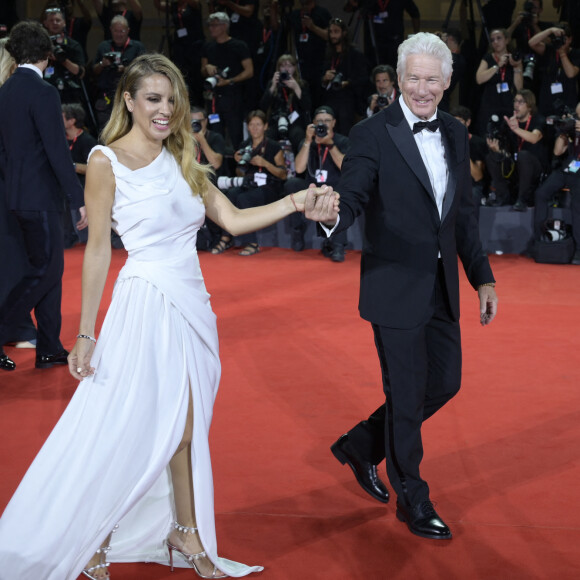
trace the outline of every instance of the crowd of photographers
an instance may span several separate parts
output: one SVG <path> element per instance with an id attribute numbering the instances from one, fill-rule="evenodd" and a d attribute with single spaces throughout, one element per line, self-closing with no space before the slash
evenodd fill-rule
<path id="1" fill-rule="evenodd" d="M 167 24 L 165 31 L 171 57 L 182 71 L 190 89 L 193 135 L 199 146 L 199 159 L 214 166 L 217 185 L 238 205 L 259 204 L 312 182 L 336 184 L 348 145 L 348 131 L 358 120 L 378 113 L 397 99 L 396 48 L 404 38 L 403 13 L 410 15 L 414 33 L 420 30 L 420 12 L 412 0 L 346 0 L 341 9 L 353 16 L 345 21 L 312 0 L 257 0 L 208 0 L 206 8 L 200 0 L 151 0 Z M 574 42 L 575 21 L 571 2 L 561 2 L 573 22 L 554 25 L 541 20 L 542 0 L 525 0 L 516 12 L 514 2 L 491 0 L 484 4 L 489 29 L 476 48 L 465 27 L 439 33 L 452 52 L 454 68 L 450 86 L 439 105 L 469 127 L 474 200 L 480 205 L 507 206 L 518 212 L 535 205 L 536 237 L 546 236 L 550 205 L 564 200 L 578 218 L 577 172 L 580 161 L 577 114 L 580 53 Z M 81 127 L 95 138 L 109 118 L 114 92 L 125 67 L 136 57 L 150 49 L 139 40 L 143 11 L 140 0 L 48 0 L 40 20 L 51 36 L 55 52 L 43 77 L 58 89 L 63 104 L 77 104 L 68 134 Z M 92 20 L 86 2 L 91 2 L 104 30 L 94 56 L 87 53 L 87 36 Z M 232 245 L 231 235 L 207 224 L 207 247 L 214 253 L 222 253 Z M 343 261 L 346 239 L 331 240 L 323 252 L 334 261 Z M 304 249 L 304 224 L 298 220 L 292 225 L 292 248 Z M 242 256 L 260 251 L 254 238 L 243 245 Z M 580 239 L 576 239 L 573 263 L 580 263 Z M 555 197 L 555 187 L 573 192 L 568 196 Z M 563 237 L 573 224 L 560 224 Z M 462 25 L 466 13 L 462 2 Z"/>

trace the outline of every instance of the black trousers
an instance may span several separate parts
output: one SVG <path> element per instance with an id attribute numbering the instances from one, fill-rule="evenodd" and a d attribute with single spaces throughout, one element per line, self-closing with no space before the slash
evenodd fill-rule
<path id="1" fill-rule="evenodd" d="M 413 329 L 395 329 L 373 324 L 375 343 L 381 366 L 383 385 L 386 401 L 365 420 L 356 425 L 348 434 L 353 445 L 366 460 L 377 465 L 385 456 L 388 478 L 401 503 L 411 506 L 429 498 L 429 487 L 420 475 L 420 465 L 423 455 L 421 432 L 422 423 L 436 412 L 459 391 L 461 378 L 461 344 L 459 322 L 453 320 L 450 314 L 441 264 L 432 298 L 432 314 L 427 322 Z"/>
<path id="2" fill-rule="evenodd" d="M 26 319 L 32 309 L 34 309 L 38 329 L 36 350 L 38 355 L 53 354 L 61 351 L 63 347 L 60 341 L 61 318 L 62 280 L 64 265 L 62 216 L 60 212 L 35 211 L 12 211 L 13 215 L 17 221 L 22 234 L 25 250 L 31 267 L 29 271 L 11 291 L 0 306 L 0 346 L 10 339 L 11 329 Z"/>

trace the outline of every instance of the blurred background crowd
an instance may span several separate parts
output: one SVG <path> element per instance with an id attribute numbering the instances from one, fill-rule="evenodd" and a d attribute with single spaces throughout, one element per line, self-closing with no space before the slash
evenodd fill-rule
<path id="1" fill-rule="evenodd" d="M 58 89 L 71 159 L 82 183 L 88 154 L 109 116 L 116 87 L 126 65 L 143 52 L 158 51 L 167 54 L 181 69 L 190 89 L 192 135 L 199 145 L 198 160 L 213 165 L 216 183 L 239 208 L 262 204 L 303 187 L 305 182 L 337 184 L 344 155 L 349 151 L 348 133 L 353 124 L 386 108 L 399 96 L 396 71 L 397 46 L 410 34 L 420 31 L 437 32 L 453 53 L 454 72 L 441 106 L 469 128 L 474 202 L 480 205 L 507 206 L 522 213 L 535 205 L 535 238 L 573 238 L 573 215 L 579 215 L 580 195 L 574 195 L 580 158 L 578 76 L 580 72 L 580 5 L 572 0 L 509 0 L 459 0 L 445 3 L 415 0 L 64 0 L 31 1 L 3 0 L 0 10 L 0 34 L 8 35 L 12 25 L 24 18 L 38 19 L 50 34 L 55 49 L 43 78 Z M 200 247 L 221 254 L 234 243 L 231 235 L 210 224 L 200 233 Z M 346 239 L 333 239 L 322 250 L 333 261 L 343 261 Z M 297 251 L 304 248 L 304 222 L 294 217 L 292 247 Z M 67 247 L 83 239 L 70 219 L 65 231 Z M 0 83 L 10 74 L 9 56 L 1 46 Z M 242 256 L 260 251 L 255 237 L 244 239 Z M 569 209 L 567 220 L 553 219 L 549 208 L 561 205 Z M 572 262 L 580 264 L 580 238 Z M 113 245 L 121 244 L 113 232 Z"/>

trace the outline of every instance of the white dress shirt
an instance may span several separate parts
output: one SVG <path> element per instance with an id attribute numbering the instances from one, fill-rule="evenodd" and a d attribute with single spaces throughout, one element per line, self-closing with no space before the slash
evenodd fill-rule
<path id="1" fill-rule="evenodd" d="M 442 138 L 440 129 L 434 132 L 425 129 L 413 135 L 417 145 L 429 177 L 430 182 L 434 193 L 438 211 L 441 218 L 442 210 L 448 179 L 448 170 Z M 412 131 L 414 123 L 423 121 L 411 112 L 401 95 L 399 101 L 405 117 Z M 435 120 L 437 116 L 436 112 L 428 121 Z"/>

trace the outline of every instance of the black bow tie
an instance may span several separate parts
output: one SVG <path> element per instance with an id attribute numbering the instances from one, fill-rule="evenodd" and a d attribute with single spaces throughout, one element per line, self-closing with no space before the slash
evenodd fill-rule
<path id="1" fill-rule="evenodd" d="M 431 121 L 422 121 L 414 123 L 413 128 L 413 133 L 415 134 L 420 132 L 425 129 L 427 129 L 432 132 L 436 132 L 439 127 L 439 119 L 435 119 Z"/>

